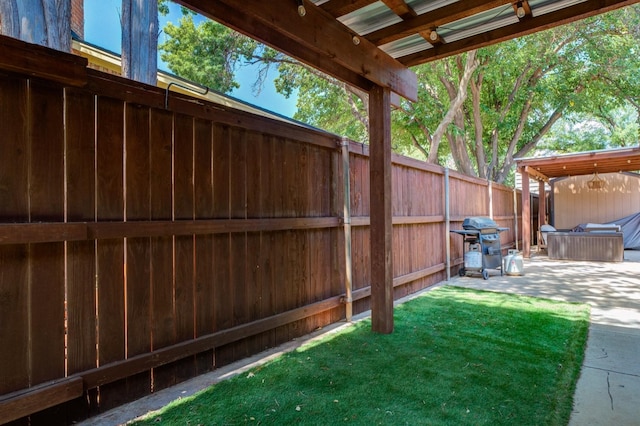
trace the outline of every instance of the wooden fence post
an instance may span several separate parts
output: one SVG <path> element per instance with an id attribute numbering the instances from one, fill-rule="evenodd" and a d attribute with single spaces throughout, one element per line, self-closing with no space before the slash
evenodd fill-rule
<path id="1" fill-rule="evenodd" d="M 530 234 L 530 228 L 531 212 L 529 180 L 529 174 L 525 171 L 521 169 L 522 181 L 522 219 L 523 257 L 530 258 L 531 241 Z"/>
<path id="2" fill-rule="evenodd" d="M 445 167 L 444 174 L 444 198 L 445 220 L 446 264 L 446 271 L 447 283 L 451 278 L 451 251 L 450 228 L 450 198 L 449 175 L 449 169 Z"/>
<path id="3" fill-rule="evenodd" d="M 349 140 L 343 136 L 341 144 L 341 149 L 343 168 L 343 178 L 344 198 L 343 215 L 345 262 L 345 313 L 346 321 L 350 322 L 352 319 L 352 254 L 351 228 L 351 206 L 350 181 Z"/>
<path id="4" fill-rule="evenodd" d="M 392 217 L 392 202 L 391 119 L 390 89 L 376 86 L 369 92 L 370 132 L 370 217 L 371 289 L 372 331 L 387 334 L 393 332 L 393 278 L 392 255 L 393 234 Z"/>

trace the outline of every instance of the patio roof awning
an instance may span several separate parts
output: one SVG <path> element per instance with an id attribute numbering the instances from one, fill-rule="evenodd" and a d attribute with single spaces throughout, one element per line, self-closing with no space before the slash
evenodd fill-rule
<path id="1" fill-rule="evenodd" d="M 596 173 L 605 173 L 631 171 L 640 171 L 640 145 L 635 147 L 603 150 L 592 151 L 569 154 L 563 154 L 540 157 L 532 157 L 515 159 L 516 165 L 521 172 L 525 172 L 534 179 L 547 181 L 553 178 L 571 176 L 590 175 Z"/>

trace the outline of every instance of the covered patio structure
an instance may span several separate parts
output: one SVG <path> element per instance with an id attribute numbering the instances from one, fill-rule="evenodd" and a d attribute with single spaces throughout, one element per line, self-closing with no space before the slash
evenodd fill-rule
<path id="1" fill-rule="evenodd" d="M 515 160 L 519 172 L 522 176 L 522 205 L 523 257 L 531 257 L 531 215 L 530 192 L 530 179 L 538 181 L 539 189 L 539 198 L 538 221 L 540 225 L 546 223 L 545 213 L 546 209 L 545 184 L 549 183 L 551 179 L 563 177 L 589 175 L 640 170 L 640 146 L 635 147 L 604 150 L 540 157 L 520 158 Z"/>

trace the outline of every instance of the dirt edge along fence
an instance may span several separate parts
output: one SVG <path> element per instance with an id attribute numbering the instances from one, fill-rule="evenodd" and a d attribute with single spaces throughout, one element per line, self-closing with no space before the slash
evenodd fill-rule
<path id="1" fill-rule="evenodd" d="M 368 147 L 320 131 L 243 112 L 171 92 L 165 106 L 165 91 L 88 69 L 80 58 L 0 37 L 0 127 L 0 377 L 0 424 L 67 424 L 169 386 L 368 310 L 370 292 Z M 503 248 L 514 246 L 514 190 L 396 155 L 393 160 L 394 286 L 396 299 L 447 279 L 462 261 L 462 244 L 447 231 L 459 228 L 465 215 L 490 215 L 509 230 L 501 235 Z"/>

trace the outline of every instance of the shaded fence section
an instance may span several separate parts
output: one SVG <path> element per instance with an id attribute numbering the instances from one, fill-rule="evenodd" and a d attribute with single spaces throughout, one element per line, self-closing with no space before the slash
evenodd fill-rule
<path id="1" fill-rule="evenodd" d="M 169 386 L 369 309 L 370 290 L 368 148 L 326 133 L 233 110 L 173 93 L 165 106 L 165 91 L 83 68 L 74 57 L 1 38 L 0 51 L 26 59 L 19 65 L 0 61 L 0 343 L 0 423 L 31 424 L 65 424 Z M 401 297 L 442 281 L 462 260 L 461 242 L 448 234 L 468 215 L 491 215 L 510 231 L 501 235 L 504 249 L 514 244 L 514 190 L 467 177 L 418 161 L 395 156 L 393 178 L 395 297 Z M 450 263 L 446 246 L 451 243 Z"/>

